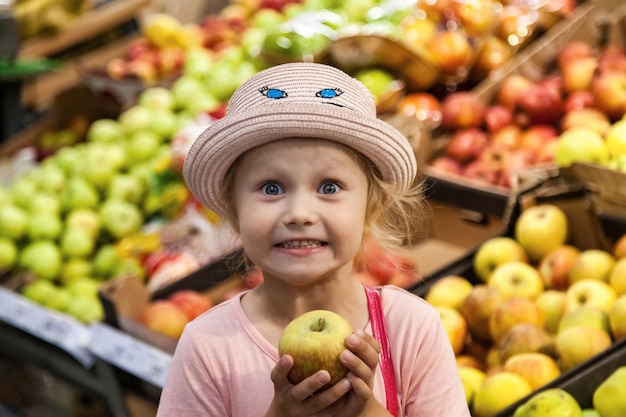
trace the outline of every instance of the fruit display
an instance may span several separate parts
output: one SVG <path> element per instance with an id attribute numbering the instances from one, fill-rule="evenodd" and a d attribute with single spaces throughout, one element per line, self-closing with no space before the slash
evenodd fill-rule
<path id="1" fill-rule="evenodd" d="M 610 249 L 579 247 L 571 240 L 573 224 L 571 219 L 559 205 L 542 203 L 525 208 L 515 219 L 509 235 L 496 236 L 481 243 L 468 261 L 465 272 L 457 271 L 416 287 L 416 291 L 439 310 L 453 349 L 472 415 L 476 417 L 493 417 L 508 407 L 600 355 L 625 337 L 623 326 L 626 297 L 622 283 L 626 277 L 621 268 L 625 235 L 613 243 Z M 541 398 L 542 403 L 551 401 Z"/>
<path id="2" fill-rule="evenodd" d="M 21 0 L 16 2 L 13 13 L 22 39 L 28 39 L 39 35 L 56 33 L 69 27 L 73 20 L 85 13 L 91 8 L 91 2 L 82 0 Z"/>

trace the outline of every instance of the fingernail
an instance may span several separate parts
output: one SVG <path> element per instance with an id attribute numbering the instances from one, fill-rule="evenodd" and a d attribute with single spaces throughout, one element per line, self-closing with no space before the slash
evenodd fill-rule
<path id="1" fill-rule="evenodd" d="M 325 384 L 329 382 L 330 380 L 330 376 L 326 372 L 322 372 L 317 375 L 317 379 L 319 383 Z"/>
<path id="2" fill-rule="evenodd" d="M 349 380 L 344 378 L 344 379 L 339 382 L 341 388 L 347 391 L 348 390 L 351 388 L 351 384 Z"/>
<path id="3" fill-rule="evenodd" d="M 351 346 L 355 346 L 357 345 L 359 341 L 359 337 L 357 335 L 353 334 L 352 334 L 348 336 L 346 340 L 346 343 Z"/>

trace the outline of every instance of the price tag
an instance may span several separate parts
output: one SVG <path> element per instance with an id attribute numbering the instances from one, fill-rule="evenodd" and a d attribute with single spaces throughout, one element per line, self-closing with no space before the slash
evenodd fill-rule
<path id="1" fill-rule="evenodd" d="M 28 333 L 60 348 L 72 355 L 84 366 L 90 368 L 94 363 L 94 358 L 88 349 L 88 343 L 90 336 L 89 328 L 71 317 L 59 312 L 44 307 L 10 290 L 0 287 L 0 319 Z"/>
<path id="2" fill-rule="evenodd" d="M 102 323 L 93 323 L 91 330 L 91 337 L 89 348 L 94 355 L 160 388 L 164 386 L 167 373 L 172 359 L 171 355 L 153 346 L 139 340 L 124 332 Z"/>

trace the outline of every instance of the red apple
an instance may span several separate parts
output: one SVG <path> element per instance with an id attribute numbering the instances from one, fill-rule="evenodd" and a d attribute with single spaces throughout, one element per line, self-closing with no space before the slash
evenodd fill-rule
<path id="1" fill-rule="evenodd" d="M 407 95 L 401 100 L 398 106 L 398 111 L 401 113 L 410 117 L 414 117 L 420 120 L 427 120 L 437 123 L 441 123 L 441 105 L 438 99 L 432 94 L 424 92 L 415 92 Z"/>
<path id="2" fill-rule="evenodd" d="M 142 311 L 139 317 L 139 321 L 150 329 L 176 339 L 180 337 L 184 329 L 185 325 L 189 322 L 189 318 L 187 314 L 179 308 L 172 302 L 167 300 L 156 300 L 147 305 Z"/>
<path id="3" fill-rule="evenodd" d="M 556 150 L 559 142 L 558 137 L 553 139 L 548 140 L 545 144 L 540 150 L 536 157 L 536 164 L 553 163 L 555 158 Z"/>
<path id="4" fill-rule="evenodd" d="M 577 59 L 582 58 L 595 57 L 595 52 L 589 43 L 581 41 L 570 41 L 558 52 L 556 58 L 558 67 L 562 70 L 565 66 Z"/>
<path id="5" fill-rule="evenodd" d="M 518 74 L 512 74 L 504 77 L 500 84 L 497 95 L 497 103 L 507 108 L 512 109 L 514 108 L 519 95 L 535 84 L 535 83 L 525 76 Z"/>
<path id="6" fill-rule="evenodd" d="M 599 134 L 604 137 L 611 127 L 611 122 L 607 114 L 594 107 L 588 107 L 576 110 L 565 113 L 560 122 L 561 131 L 566 131 L 573 128 L 582 127 L 590 129 L 595 131 Z"/>
<path id="7" fill-rule="evenodd" d="M 199 292 L 191 290 L 180 290 L 171 294 L 167 299 L 188 315 L 189 320 L 192 320 L 208 310 L 212 307 L 212 303 L 208 296 Z"/>
<path id="8" fill-rule="evenodd" d="M 476 160 L 471 162 L 465 167 L 463 171 L 463 175 L 469 178 L 475 179 L 479 181 L 488 183 L 493 184 L 498 184 L 500 177 L 500 170 L 493 167 L 494 166 L 480 160 Z"/>
<path id="9" fill-rule="evenodd" d="M 430 52 L 433 59 L 445 74 L 452 75 L 459 75 L 463 76 L 467 74 L 473 55 L 473 48 L 469 41 L 467 34 L 459 29 L 449 29 L 438 32 L 428 46 Z"/>
<path id="10" fill-rule="evenodd" d="M 551 88 L 541 85 L 535 85 L 526 89 L 522 94 L 518 95 L 515 104 L 516 116 L 519 123 L 526 126 L 534 124 L 554 124 L 558 122 L 563 112 L 563 102 L 561 96 Z"/>
<path id="11" fill-rule="evenodd" d="M 482 130 L 475 128 L 462 128 L 454 133 L 451 139 L 448 143 L 445 151 L 447 155 L 463 163 L 475 159 L 488 145 L 490 140 L 487 134 Z"/>
<path id="12" fill-rule="evenodd" d="M 530 168 L 536 162 L 536 154 L 534 151 L 526 149 L 518 149 L 512 151 L 510 155 L 508 156 L 506 165 L 502 169 L 499 185 L 506 187 L 511 187 L 514 174 Z"/>
<path id="13" fill-rule="evenodd" d="M 626 72 L 611 72 L 600 73 L 593 83 L 592 90 L 596 107 L 607 114 L 611 120 L 615 121 L 621 119 L 626 112 Z"/>
<path id="14" fill-rule="evenodd" d="M 447 95 L 441 104 L 442 120 L 443 127 L 448 130 L 454 130 L 467 127 L 480 127 L 483 123 L 485 110 L 485 106 L 474 93 L 467 91 L 458 91 Z"/>
<path id="15" fill-rule="evenodd" d="M 603 50 L 598 58 L 598 70 L 600 74 L 607 72 L 617 72 L 626 73 L 626 55 L 621 47 L 614 45 L 615 46 L 610 46 Z"/>
<path id="16" fill-rule="evenodd" d="M 511 149 L 517 149 L 520 145 L 521 140 L 522 136 L 522 129 L 519 125 L 515 124 L 511 124 L 500 129 L 492 134 L 492 144 L 497 145 Z"/>
<path id="17" fill-rule="evenodd" d="M 463 170 L 462 166 L 458 161 L 451 157 L 444 155 L 442 155 L 437 157 L 429 163 L 430 168 L 434 170 L 439 171 L 460 175 Z"/>
<path id="18" fill-rule="evenodd" d="M 579 110 L 584 108 L 593 107 L 594 100 L 593 95 L 590 91 L 574 91 L 566 96 L 564 105 L 564 109 L 565 113 L 575 110 Z"/>
<path id="19" fill-rule="evenodd" d="M 538 267 L 539 272 L 543 279 L 547 289 L 566 290 L 570 284 L 569 273 L 574 262 L 580 253 L 579 249 L 570 245 L 563 245 L 551 251 L 542 258 Z"/>
<path id="20" fill-rule="evenodd" d="M 484 122 L 487 130 L 491 133 L 496 132 L 502 128 L 511 125 L 513 122 L 513 114 L 511 109 L 498 104 L 488 106 L 485 110 L 484 117 Z"/>
<path id="21" fill-rule="evenodd" d="M 521 137 L 519 143 L 519 147 L 522 149 L 532 150 L 537 156 L 545 144 L 550 140 L 558 137 L 559 133 L 557 129 L 550 125 L 533 125 L 521 132 Z"/>
<path id="22" fill-rule="evenodd" d="M 562 68 L 561 66 L 561 75 L 563 82 L 563 88 L 566 93 L 571 93 L 575 91 L 590 91 L 592 83 L 598 64 L 597 58 L 591 55 L 590 57 L 578 58 L 572 61 L 566 62 Z"/>

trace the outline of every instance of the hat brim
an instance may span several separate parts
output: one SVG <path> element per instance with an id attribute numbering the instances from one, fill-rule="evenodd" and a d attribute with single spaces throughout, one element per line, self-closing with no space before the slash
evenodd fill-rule
<path id="1" fill-rule="evenodd" d="M 233 162 L 245 152 L 258 146 L 278 140 L 290 138 L 307 137 L 331 140 L 343 144 L 360 152 L 370 159 L 380 171 L 384 180 L 401 189 L 407 189 L 413 181 L 417 171 L 415 154 L 407 139 L 394 127 L 378 118 L 365 116 L 352 110 L 327 104 L 316 104 L 298 105 L 296 112 L 293 105 L 288 103 L 273 103 L 262 107 L 262 111 L 253 109 L 225 117 L 212 124 L 195 140 L 186 156 L 183 173 L 188 186 L 198 201 L 221 216 L 228 210 L 220 196 L 224 178 Z"/>

